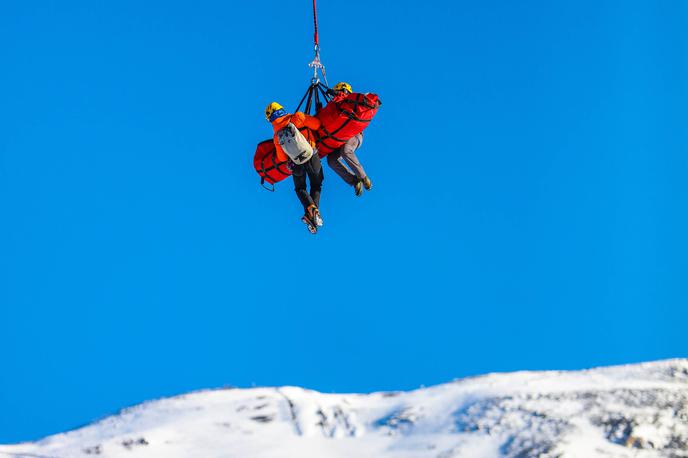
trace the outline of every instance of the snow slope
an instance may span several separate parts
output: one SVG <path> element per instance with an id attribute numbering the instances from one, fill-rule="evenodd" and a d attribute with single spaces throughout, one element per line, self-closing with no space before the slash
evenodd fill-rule
<path id="1" fill-rule="evenodd" d="M 324 394 L 295 387 L 215 390 L 198 392 L 144 403 L 81 429 L 48 437 L 35 443 L 0 446 L 0 456 L 44 458 L 52 457 L 155 458 L 342 458 L 346 457 L 407 458 L 589 457 L 688 457 L 688 359 L 682 359 L 571 372 L 522 372 L 481 376 L 414 391 L 364 394 Z"/>

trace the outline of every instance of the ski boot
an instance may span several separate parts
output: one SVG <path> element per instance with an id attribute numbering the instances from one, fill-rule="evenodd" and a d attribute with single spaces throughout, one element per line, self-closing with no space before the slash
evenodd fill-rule
<path id="1" fill-rule="evenodd" d="M 317 233 L 318 227 L 321 227 L 323 225 L 323 221 L 320 215 L 319 211 L 315 205 L 310 205 L 307 209 L 301 220 L 307 227 L 310 233 L 315 234 Z"/>
<path id="2" fill-rule="evenodd" d="M 312 205 L 308 207 L 307 213 L 309 214 L 310 220 L 314 222 L 317 227 L 322 227 L 323 225 L 323 220 L 320 213 L 318 208 L 314 205 Z"/>
<path id="3" fill-rule="evenodd" d="M 368 178 L 367 176 L 362 179 L 362 183 L 366 190 L 369 191 L 372 189 L 372 182 L 369 177 Z"/>
<path id="4" fill-rule="evenodd" d="M 317 232 L 317 228 L 316 224 L 312 221 L 310 219 L 308 215 L 307 214 L 301 217 L 301 221 L 305 224 L 308 230 L 311 234 L 316 234 Z"/>
<path id="5" fill-rule="evenodd" d="M 358 197 L 362 195 L 363 193 L 363 182 L 360 180 L 353 185 L 356 197 Z"/>

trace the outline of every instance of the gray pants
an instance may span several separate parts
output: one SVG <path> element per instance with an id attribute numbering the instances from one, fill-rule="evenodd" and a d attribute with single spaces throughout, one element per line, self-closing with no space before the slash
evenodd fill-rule
<path id="1" fill-rule="evenodd" d="M 362 145 L 363 138 L 362 134 L 358 134 L 350 139 L 338 149 L 334 151 L 327 156 L 327 162 L 331 169 L 335 171 L 348 185 L 353 185 L 367 176 L 355 153 L 358 148 Z"/>

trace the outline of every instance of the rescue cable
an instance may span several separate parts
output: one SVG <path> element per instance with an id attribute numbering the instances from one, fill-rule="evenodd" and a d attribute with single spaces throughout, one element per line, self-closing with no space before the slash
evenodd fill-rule
<path id="1" fill-rule="evenodd" d="M 319 45 L 318 34 L 317 11 L 316 4 L 316 0 L 313 0 L 314 23 L 314 42 L 316 47 Z"/>
<path id="2" fill-rule="evenodd" d="M 305 107 L 303 112 L 307 114 L 311 114 L 312 108 L 315 115 L 323 106 L 323 100 L 326 104 L 331 98 L 328 93 L 329 89 L 327 81 L 325 68 L 320 59 L 320 51 L 316 0 L 313 0 L 314 38 L 314 49 L 315 55 L 313 60 L 308 65 L 309 68 L 313 68 L 313 75 L 311 83 L 295 111 L 299 111 L 305 100 L 306 102 Z M 324 85 L 320 80 L 318 74 L 319 70 L 324 81 Z"/>
<path id="3" fill-rule="evenodd" d="M 316 0 L 313 0 L 313 8 L 314 30 L 314 49 L 315 53 L 314 60 L 308 64 L 309 68 L 313 68 L 313 76 L 312 83 L 316 83 L 318 80 L 318 71 L 319 69 L 327 86 L 327 81 L 325 69 L 324 65 L 321 63 L 320 56 L 319 35 L 318 30 L 317 9 Z"/>

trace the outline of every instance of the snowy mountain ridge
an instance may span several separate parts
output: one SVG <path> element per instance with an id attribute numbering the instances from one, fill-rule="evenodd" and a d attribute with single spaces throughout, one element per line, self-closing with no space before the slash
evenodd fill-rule
<path id="1" fill-rule="evenodd" d="M 333 458 L 356 457 L 395 458 L 452 458 L 541 457 L 545 458 L 635 457 L 688 458 L 688 358 L 568 372 L 557 371 L 500 373 L 474 377 L 408 392 L 383 392 L 367 394 L 326 394 L 295 387 L 209 390 L 143 403 L 85 427 L 30 443 L 0 446 L 0 456 L 46 458 L 96 457 L 235 458 Z"/>

